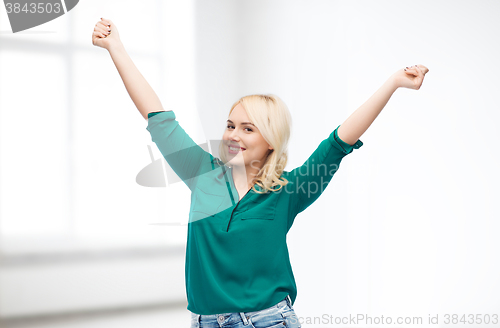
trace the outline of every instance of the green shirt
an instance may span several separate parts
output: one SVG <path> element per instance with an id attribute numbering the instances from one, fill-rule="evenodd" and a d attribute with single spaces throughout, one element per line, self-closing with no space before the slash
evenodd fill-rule
<path id="1" fill-rule="evenodd" d="M 163 156 L 174 171 L 191 190 L 191 202 L 187 238 L 185 270 L 185 279 L 188 304 L 187 309 L 196 314 L 211 314 L 258 311 L 274 305 L 289 295 L 294 305 L 297 290 L 287 248 L 286 236 L 297 214 L 309 207 L 322 193 L 337 170 L 343 157 L 364 144 L 359 140 L 351 146 L 340 139 L 337 134 L 338 127 L 325 139 L 302 165 L 290 171 L 283 171 L 282 176 L 290 182 L 278 191 L 258 194 L 251 188 L 240 201 L 232 176 L 232 169 L 204 150 L 193 141 L 179 124 L 173 111 L 148 113 L 148 130 Z M 263 191 L 257 184 L 256 190 Z"/>

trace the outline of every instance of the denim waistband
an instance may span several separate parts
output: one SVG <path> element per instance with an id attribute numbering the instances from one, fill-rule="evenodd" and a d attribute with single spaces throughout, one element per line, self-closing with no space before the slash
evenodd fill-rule
<path id="1" fill-rule="evenodd" d="M 235 312 L 223 313 L 208 315 L 196 315 L 198 318 L 198 322 L 202 321 L 206 321 L 215 320 L 223 321 L 228 317 L 231 315 L 235 314 L 239 314 L 244 323 L 247 324 L 248 317 L 252 316 L 253 314 L 273 308 L 278 307 L 283 307 L 287 304 L 291 309 L 292 307 L 291 300 L 289 296 L 287 294 L 286 298 L 274 305 L 268 308 L 256 311 L 246 312 Z"/>

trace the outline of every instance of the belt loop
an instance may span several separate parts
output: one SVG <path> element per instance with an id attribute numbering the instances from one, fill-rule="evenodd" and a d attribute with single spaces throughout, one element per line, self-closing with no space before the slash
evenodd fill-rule
<path id="1" fill-rule="evenodd" d="M 199 314 L 197 314 L 197 320 L 198 326 L 200 323 L 201 319 L 201 315 Z"/>
<path id="2" fill-rule="evenodd" d="M 293 309 L 292 307 L 292 303 L 290 298 L 288 294 L 285 299 L 288 305 L 291 309 Z"/>
<path id="3" fill-rule="evenodd" d="M 243 322 L 245 326 L 249 324 L 246 316 L 244 312 L 239 312 L 240 315 Z"/>

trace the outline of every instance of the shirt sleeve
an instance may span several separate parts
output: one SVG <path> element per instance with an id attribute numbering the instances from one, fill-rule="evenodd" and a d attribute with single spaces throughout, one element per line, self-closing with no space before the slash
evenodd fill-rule
<path id="1" fill-rule="evenodd" d="M 166 112 L 164 111 L 159 111 L 157 112 L 152 112 L 148 113 L 148 121 L 149 119 L 149 118 L 160 113 Z M 171 111 L 170 109 L 169 111 Z"/>
<path id="2" fill-rule="evenodd" d="M 304 164 L 290 171 L 290 176 L 293 182 L 294 197 L 296 197 L 296 214 L 302 212 L 314 202 L 320 196 L 327 186 L 338 169 L 343 158 L 354 150 L 360 148 L 364 143 L 359 139 L 354 145 L 350 145 L 339 138 L 337 131 L 340 125 L 324 140 L 323 140 L 317 148 L 304 163 Z"/>
<path id="3" fill-rule="evenodd" d="M 152 139 L 169 165 L 173 170 L 192 191 L 195 183 L 194 178 L 200 174 L 200 168 L 205 167 L 212 168 L 212 164 L 213 156 L 194 142 L 179 124 L 173 111 L 169 110 L 170 111 L 152 112 L 148 113 L 148 124 L 146 128 L 151 134 Z"/>

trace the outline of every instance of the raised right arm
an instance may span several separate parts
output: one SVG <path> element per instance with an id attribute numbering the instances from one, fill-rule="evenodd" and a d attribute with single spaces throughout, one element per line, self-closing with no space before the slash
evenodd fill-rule
<path id="1" fill-rule="evenodd" d="M 94 28 L 93 37 L 93 44 L 108 50 L 131 98 L 141 114 L 148 122 L 147 130 L 150 132 L 153 142 L 155 142 L 164 158 L 174 171 L 191 190 L 195 188 L 198 176 L 216 168 L 214 157 L 194 142 L 186 132 L 179 124 L 172 110 L 164 111 L 156 94 L 131 60 L 119 38 L 118 30 L 111 20 L 101 19 Z"/>
<path id="2" fill-rule="evenodd" d="M 124 46 L 121 42 L 117 28 L 111 20 L 102 18 L 96 25 L 93 32 L 92 41 L 94 45 L 104 48 L 109 52 L 114 63 L 124 84 L 126 89 L 135 105 L 145 120 L 148 120 L 148 113 L 153 112 L 164 111 L 160 100 L 150 85 L 139 71 L 126 51 Z"/>
<path id="3" fill-rule="evenodd" d="M 153 112 L 163 111 L 162 105 L 157 95 L 135 65 L 121 42 L 109 48 L 109 52 L 114 63 L 132 100 L 144 119 L 148 120 L 148 113 Z"/>

